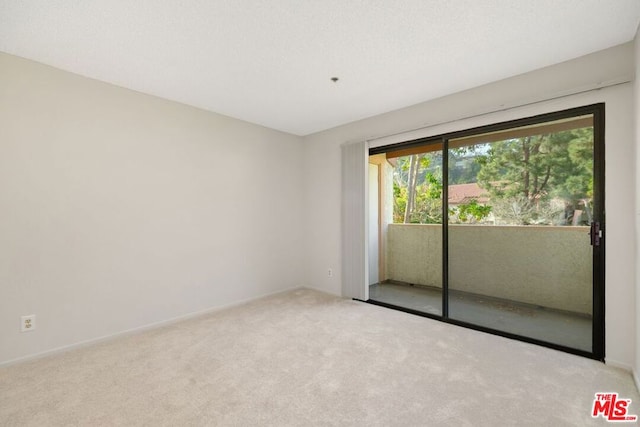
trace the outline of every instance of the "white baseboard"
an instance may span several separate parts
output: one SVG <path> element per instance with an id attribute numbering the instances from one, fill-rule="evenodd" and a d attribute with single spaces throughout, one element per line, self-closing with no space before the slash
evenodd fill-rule
<path id="1" fill-rule="evenodd" d="M 317 287 L 309 285 L 305 285 L 300 288 L 303 288 L 308 289 L 323 293 L 324 294 L 340 297 L 342 297 L 343 296 L 339 293 L 335 293 L 330 291 L 325 288 Z"/>
<path id="2" fill-rule="evenodd" d="M 158 328 L 219 311 L 249 303 L 264 298 L 303 288 L 305 286 L 296 286 L 289 288 L 260 295 L 246 299 L 189 313 L 168 319 L 110 334 L 51 349 L 9 360 L 0 362 L 0 367 L 4 367 L 16 364 L 34 360 L 86 347 L 100 343 Z"/>
<path id="3" fill-rule="evenodd" d="M 605 359 L 605 364 L 613 367 L 622 369 L 631 373 L 633 373 L 633 368 L 631 365 L 614 360 L 609 359 Z"/>

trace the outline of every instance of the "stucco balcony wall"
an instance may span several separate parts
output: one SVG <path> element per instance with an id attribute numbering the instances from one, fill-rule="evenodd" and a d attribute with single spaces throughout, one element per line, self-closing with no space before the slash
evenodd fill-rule
<path id="1" fill-rule="evenodd" d="M 592 315 L 592 252 L 587 227 L 518 226 L 449 225 L 449 288 L 456 290 L 588 315 Z M 387 279 L 421 285 L 442 287 L 442 227 L 438 225 L 412 224 L 389 224 L 386 239 L 385 263 Z"/>

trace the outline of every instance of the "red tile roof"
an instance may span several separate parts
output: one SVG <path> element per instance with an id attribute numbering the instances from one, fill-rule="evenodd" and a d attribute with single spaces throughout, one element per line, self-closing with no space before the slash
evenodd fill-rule
<path id="1" fill-rule="evenodd" d="M 450 185 L 448 188 L 448 201 L 449 205 L 454 205 L 468 203 L 475 199 L 478 203 L 483 204 L 489 202 L 489 195 L 487 191 L 479 186 L 477 183 L 468 183 L 466 184 L 460 184 Z"/>

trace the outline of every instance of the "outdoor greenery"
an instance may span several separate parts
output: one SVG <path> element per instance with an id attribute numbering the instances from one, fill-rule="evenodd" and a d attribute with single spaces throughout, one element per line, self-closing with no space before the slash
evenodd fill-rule
<path id="1" fill-rule="evenodd" d="M 394 176 L 394 223 L 442 223 L 442 159 L 441 154 L 437 155 L 427 153 L 398 158 Z"/>
<path id="2" fill-rule="evenodd" d="M 585 128 L 531 136 L 450 149 L 449 154 L 449 185 L 476 183 L 487 192 L 489 202 L 482 204 L 474 199 L 449 209 L 449 217 L 451 222 L 484 222 L 491 216 L 496 223 L 517 225 L 530 224 L 583 225 L 591 221 L 593 190 L 593 129 Z M 394 171 L 394 223 L 442 223 L 442 152 L 436 151 L 397 158 Z"/>
<path id="3" fill-rule="evenodd" d="M 480 221 L 487 217 L 492 212 L 492 206 L 488 205 L 482 205 L 477 202 L 477 200 L 472 200 L 467 203 L 459 205 L 457 210 L 450 209 L 450 215 L 456 215 L 461 222 Z"/>

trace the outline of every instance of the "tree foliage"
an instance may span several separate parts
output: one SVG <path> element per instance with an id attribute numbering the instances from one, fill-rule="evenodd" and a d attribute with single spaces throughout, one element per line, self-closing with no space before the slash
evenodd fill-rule
<path id="1" fill-rule="evenodd" d="M 593 193 L 593 134 L 592 127 L 574 130 L 511 139 L 490 143 L 485 155 L 479 155 L 476 159 L 480 167 L 477 177 L 479 185 L 487 190 L 496 209 L 496 214 L 520 224 L 540 223 L 538 224 L 569 223 L 576 211 L 590 212 L 590 203 Z"/>
<path id="2" fill-rule="evenodd" d="M 584 224 L 590 222 L 593 194 L 593 128 L 584 128 L 530 136 L 457 148 L 449 150 L 449 185 L 476 183 L 489 194 L 490 202 L 485 206 L 474 199 L 449 210 L 449 218 L 454 222 L 480 222 L 492 214 L 502 224 Z M 397 158 L 394 176 L 394 223 L 442 223 L 442 153 L 437 151 Z"/>
<path id="3" fill-rule="evenodd" d="M 472 200 L 467 203 L 461 204 L 455 209 L 450 209 L 449 214 L 452 219 L 456 219 L 463 223 L 481 221 L 489 216 L 493 209 L 493 207 L 489 205 L 482 205 L 476 200 Z"/>
<path id="4" fill-rule="evenodd" d="M 477 153 L 475 149 L 472 145 L 471 147 L 454 148 L 449 150 L 449 160 L 448 181 L 449 185 L 472 183 L 477 181 L 477 175 L 481 167 L 481 166 L 476 160 Z"/>
<path id="5" fill-rule="evenodd" d="M 430 153 L 424 153 L 398 158 L 394 176 L 394 223 L 442 223 L 442 178 L 441 157 Z"/>

